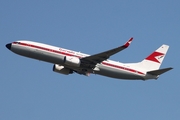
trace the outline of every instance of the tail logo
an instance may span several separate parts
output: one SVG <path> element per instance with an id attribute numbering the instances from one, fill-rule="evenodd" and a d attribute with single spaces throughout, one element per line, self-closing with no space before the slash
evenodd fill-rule
<path id="1" fill-rule="evenodd" d="M 161 58 L 165 57 L 164 56 L 164 54 L 162 53 L 156 52 L 154 52 L 145 59 L 148 60 L 155 62 L 160 63 Z"/>

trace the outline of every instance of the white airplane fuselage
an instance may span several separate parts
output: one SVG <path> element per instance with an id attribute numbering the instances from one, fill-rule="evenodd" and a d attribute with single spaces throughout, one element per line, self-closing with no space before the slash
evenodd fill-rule
<path id="1" fill-rule="evenodd" d="M 18 41 L 6 45 L 6 47 L 15 53 L 26 57 L 32 58 L 50 63 L 55 64 L 61 65 L 67 68 L 73 68 L 73 70 L 83 71 L 83 68 L 82 68 L 78 66 L 73 66 L 64 63 L 64 60 L 66 56 L 71 56 L 79 58 L 81 58 L 89 56 L 89 55 L 82 53 L 66 49 L 49 45 L 41 43 L 29 41 Z M 97 74 L 105 76 L 119 79 L 142 80 L 153 79 L 157 79 L 158 77 L 157 75 L 153 75 L 145 73 L 148 72 L 144 69 L 139 68 L 130 64 L 126 64 L 110 60 L 105 60 L 99 64 L 98 63 L 94 69 L 86 69 L 86 72 L 90 73 Z"/>

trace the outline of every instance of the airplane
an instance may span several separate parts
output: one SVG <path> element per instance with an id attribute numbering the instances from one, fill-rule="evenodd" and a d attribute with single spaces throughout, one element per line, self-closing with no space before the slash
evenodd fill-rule
<path id="1" fill-rule="evenodd" d="M 174 68 L 170 67 L 161 69 L 159 69 L 168 50 L 169 46 L 164 44 L 161 46 L 151 54 L 141 61 L 136 63 L 124 63 L 118 62 L 111 60 L 109 60 L 110 56 L 111 56 L 129 47 L 133 39 L 133 37 L 132 37 L 123 45 L 97 54 L 91 55 L 86 54 L 79 52 L 62 48 L 61 47 L 57 47 L 42 43 L 24 40 L 21 40 L 6 44 L 6 47 L 13 52 L 19 55 L 47 62 L 54 64 L 53 69 L 54 72 L 60 73 L 66 75 L 72 74 L 73 73 L 77 73 L 83 75 L 89 76 L 91 74 L 96 74 L 109 77 L 118 79 L 131 80 L 139 80 L 158 79 L 160 75 Z"/>

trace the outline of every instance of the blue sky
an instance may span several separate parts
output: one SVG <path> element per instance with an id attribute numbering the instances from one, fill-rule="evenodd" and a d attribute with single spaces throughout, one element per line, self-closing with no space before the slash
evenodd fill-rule
<path id="1" fill-rule="evenodd" d="M 115 0 L 106 0 L 100 1 L 94 0 L 88 1 L 80 0 L 76 1 L 70 0 L 55 0 L 51 1 L 37 0 L 26 1 L 22 0 L 14 1 L 12 0 L 0 1 L 0 13 L 1 17 L 0 36 L 1 65 L 0 86 L 0 120 L 10 120 L 14 119 L 23 120 L 37 120 L 41 119 L 46 120 L 52 119 L 57 120 L 61 119 L 68 120 L 76 119 L 81 120 L 107 120 L 112 119 L 117 120 L 121 119 L 128 120 L 136 119 L 141 120 L 163 119 L 164 120 L 180 120 L 180 100 L 179 61 L 179 55 L 180 21 L 180 9 L 178 0 L 156 0 L 146 1 L 138 0 L 134 1 L 126 0 L 121 1 Z M 134 37 L 134 40 L 129 48 L 111 57 L 111 59 L 123 62 L 137 62 L 142 60 L 153 51 L 163 44 L 169 44 L 170 48 L 161 68 L 166 67 L 174 67 L 173 70 L 162 75 L 157 81 L 153 80 L 147 81 L 127 81 L 114 79 L 97 75 L 91 75 L 88 77 L 76 74 L 67 76 L 55 73 L 52 70 L 53 65 L 48 63 L 19 56 L 6 49 L 4 44 L 18 40 L 31 40 L 49 44 L 90 54 L 95 54 L 118 46 L 124 44 L 130 37 Z"/>

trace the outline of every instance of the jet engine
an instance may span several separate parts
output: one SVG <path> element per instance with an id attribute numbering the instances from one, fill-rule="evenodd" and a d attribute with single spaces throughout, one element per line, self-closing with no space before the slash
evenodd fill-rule
<path id="1" fill-rule="evenodd" d="M 74 72 L 70 69 L 66 68 L 63 66 L 56 64 L 53 66 L 53 71 L 58 73 L 65 74 L 65 75 L 72 74 Z"/>
<path id="2" fill-rule="evenodd" d="M 64 64 L 75 67 L 79 67 L 81 63 L 80 59 L 76 57 L 69 56 L 65 56 L 64 60 Z"/>

